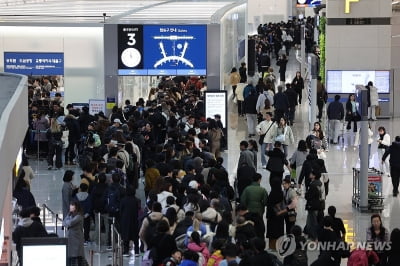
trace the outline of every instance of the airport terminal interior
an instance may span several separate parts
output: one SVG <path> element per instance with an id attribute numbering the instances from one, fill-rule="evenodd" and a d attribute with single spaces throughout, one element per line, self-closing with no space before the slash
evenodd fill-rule
<path id="1" fill-rule="evenodd" d="M 345 120 L 340 121 L 338 141 L 328 141 L 323 157 L 329 178 L 329 189 L 325 206 L 336 206 L 336 217 L 342 218 L 346 232 L 345 242 L 354 244 L 366 242 L 372 214 L 379 213 L 384 227 L 390 231 L 400 227 L 400 196 L 394 195 L 390 173 L 379 173 L 382 168 L 381 156 L 378 152 L 379 127 L 384 127 L 393 141 L 400 133 L 400 109 L 396 104 L 400 98 L 399 87 L 400 78 L 399 47 L 400 21 L 397 16 L 400 9 L 399 1 L 382 0 L 376 9 L 369 7 L 373 0 L 346 1 L 332 0 L 331 6 L 325 1 L 282 0 L 214 1 L 101 1 L 72 1 L 70 15 L 63 13 L 56 25 L 49 25 L 55 21 L 50 12 L 58 12 L 67 6 L 57 0 L 39 1 L 0 0 L 0 63 L 0 71 L 22 74 L 12 67 L 14 58 L 27 58 L 41 60 L 34 56 L 54 57 L 47 63 L 53 66 L 49 73 L 39 72 L 35 77 L 51 76 L 56 78 L 65 110 L 69 103 L 80 109 L 92 100 L 94 110 L 103 111 L 109 117 L 113 106 L 124 107 L 127 98 L 134 104 L 142 97 L 146 102 L 151 88 L 157 86 L 161 76 L 205 76 L 209 91 L 218 92 L 217 88 L 226 92 L 222 108 L 213 108 L 225 111 L 227 146 L 221 153 L 223 166 L 228 172 L 230 184 L 234 186 L 241 152 L 239 142 L 253 139 L 258 143 L 259 136 L 249 136 L 248 117 L 238 114 L 238 101 L 234 96 L 230 82 L 231 69 L 240 67 L 242 62 L 247 62 L 248 70 L 254 69 L 246 83 L 257 84 L 259 75 L 255 57 L 248 54 L 255 51 L 254 42 L 248 42 L 248 36 L 257 36 L 259 24 L 277 23 L 314 17 L 320 22 L 327 16 L 326 36 L 322 43 L 316 32 L 313 47 L 323 48 L 324 72 L 324 82 L 327 88 L 327 102 L 324 106 L 320 123 L 323 131 L 327 136 L 331 130 L 326 109 L 337 94 L 341 95 L 344 108 L 349 94 L 355 92 L 355 85 L 367 85 L 367 78 L 374 78 L 375 86 L 383 92 L 379 97 L 382 113 L 367 121 L 373 134 L 368 166 L 377 169 L 378 178 L 369 182 L 368 195 L 374 189 L 381 200 L 376 210 L 361 211 L 353 201 L 357 180 L 354 173 L 361 168 L 359 139 L 360 133 L 348 128 Z M 62 199 L 63 177 L 67 170 L 74 171 L 73 185 L 80 186 L 82 170 L 79 164 L 49 167 L 48 160 L 37 151 L 26 154 L 34 176 L 30 183 L 30 190 L 41 210 L 40 216 L 48 233 L 64 236 Z M 305 87 L 302 91 L 302 103 L 297 105 L 292 126 L 294 143 L 288 146 L 288 159 L 296 151 L 298 142 L 310 135 L 310 125 L 317 121 L 317 108 L 311 107 L 313 84 L 317 75 L 312 75 L 311 59 L 303 55 L 305 47 L 295 45 L 287 56 L 286 83 L 291 83 L 299 70 L 304 76 Z M 89 242 L 84 244 L 84 257 L 90 265 L 142 265 L 144 252 L 136 253 L 132 248 L 127 255 L 117 254 L 103 242 L 98 246 L 93 222 Z M 119 55 L 126 47 L 117 46 L 120 30 L 140 32 L 142 38 L 130 39 L 134 44 L 126 49 L 144 50 L 144 64 L 136 54 Z M 303 228 L 307 221 L 305 186 L 300 191 L 295 185 L 298 195 L 296 224 Z M 11 228 L 17 219 L 9 204 L 3 204 L 3 219 L 1 237 L 4 242 L 4 221 Z M 270 193 L 270 172 L 262 167 L 259 147 L 256 172 L 262 174 L 261 185 Z M 146 201 L 144 188 L 145 178 L 141 170 L 136 193 L 143 209 Z M 276 75 L 275 87 L 280 83 L 280 69 L 273 51 L 269 65 Z M 6 265 L 16 265 L 17 253 L 9 243 L 8 258 L 2 258 Z M 152 55 L 147 55 L 146 48 L 153 45 L 158 52 L 153 57 L 163 56 L 157 64 L 149 64 Z M 166 69 L 160 72 L 157 66 L 170 61 L 178 60 L 175 65 L 184 65 L 179 69 Z M 307 250 L 308 265 L 318 259 L 319 250 Z M 167 31 L 157 24 L 179 26 L 167 39 Z M 266 238 L 266 250 L 283 261 L 278 251 L 270 248 Z M 1 200 L 11 201 L 11 194 L 5 188 Z M 207 30 L 189 28 L 190 24 L 207 25 Z M 26 31 L 28 37 L 25 45 L 20 43 Z M 192 60 L 192 46 L 199 50 Z M 340 265 L 348 265 L 348 258 L 342 258 Z M 322 55 L 313 48 L 307 53 Z M 19 147 L 14 147 L 19 154 L 26 153 Z M 27 32 L 30 22 L 35 32 Z M 198 11 L 193 20 L 190 11 Z M 176 46 L 179 51 L 175 54 L 175 43 L 184 40 Z M 193 38 L 199 40 L 203 41 L 194 45 Z M 56 72 L 61 64 L 64 71 Z M 284 177 L 291 173 L 285 168 Z M 183 63 L 185 55 L 191 60 Z M 205 59 L 196 61 L 196 55 Z M 181 20 L 173 15 L 182 14 Z M 215 30 L 213 23 L 221 26 Z M 91 2 L 99 8 L 90 7 Z M 8 125 L 3 123 L 3 113 L 0 125 Z M 189 32 L 195 37 L 186 37 Z M 60 34 L 58 28 L 66 30 Z M 10 165 L 6 176 L 10 176 Z M 351 43 L 358 39 L 360 44 Z M 286 48 L 279 53 L 286 54 Z M 121 59 L 110 60 L 113 56 Z M 254 44 L 254 49 L 247 47 Z M 350 91 L 343 88 L 351 87 Z"/>

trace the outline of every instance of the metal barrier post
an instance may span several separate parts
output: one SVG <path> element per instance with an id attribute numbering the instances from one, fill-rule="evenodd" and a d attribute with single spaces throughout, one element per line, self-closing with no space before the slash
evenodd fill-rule
<path id="1" fill-rule="evenodd" d="M 119 266 L 123 266 L 123 255 L 122 257 L 123 253 L 122 255 L 123 247 L 123 242 L 121 238 L 121 236 L 118 232 L 117 237 L 118 235 L 118 250 L 119 262 Z"/>
<path id="2" fill-rule="evenodd" d="M 46 211 L 46 205 L 44 204 L 42 205 L 43 209 L 43 226 L 45 229 L 46 223 L 45 215 Z"/>
<path id="3" fill-rule="evenodd" d="M 99 211 L 98 216 L 98 241 L 99 253 L 101 250 L 101 214 Z"/>
<path id="4" fill-rule="evenodd" d="M 114 238 L 115 238 L 114 235 L 114 218 L 112 219 L 111 230 L 111 239 L 112 255 L 112 265 L 116 265 L 115 247 Z"/>
<path id="5" fill-rule="evenodd" d="M 55 232 L 58 236 L 58 226 L 57 225 L 58 221 L 59 217 L 58 219 L 58 214 L 56 214 L 55 217 L 56 217 L 55 222 Z"/>

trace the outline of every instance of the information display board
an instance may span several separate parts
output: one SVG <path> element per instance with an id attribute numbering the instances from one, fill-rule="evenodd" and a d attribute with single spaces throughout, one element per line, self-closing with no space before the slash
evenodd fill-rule
<path id="1" fill-rule="evenodd" d="M 118 75 L 206 75 L 207 41 L 207 25 L 118 25 L 118 49 L 119 53 L 118 64 Z"/>
<path id="2" fill-rule="evenodd" d="M 223 126 L 225 129 L 227 126 L 227 92 L 225 91 L 206 91 L 204 96 L 205 102 L 205 114 L 206 118 L 214 118 L 214 115 L 220 115 Z"/>
<path id="3" fill-rule="evenodd" d="M 10 73 L 32 76 L 57 75 L 64 75 L 64 53 L 39 53 L 17 52 L 4 52 L 4 71 Z"/>
<path id="4" fill-rule="evenodd" d="M 320 5 L 321 5 L 321 0 L 297 0 L 296 8 L 297 7 L 314 7 Z"/>
<path id="5" fill-rule="evenodd" d="M 390 70 L 370 70 L 363 71 L 361 70 L 357 71 L 351 70 L 352 71 L 342 70 L 327 70 L 327 81 L 326 85 L 328 93 L 355 93 L 355 85 L 367 85 L 369 81 L 372 81 L 374 85 L 377 89 L 378 93 L 390 93 Z"/>
<path id="6" fill-rule="evenodd" d="M 105 113 L 106 109 L 106 101 L 104 100 L 93 99 L 89 99 L 89 114 L 91 115 L 95 115 L 101 112 Z"/>
<path id="7" fill-rule="evenodd" d="M 48 237 L 44 237 L 42 238 L 23 238 L 22 243 L 23 265 L 26 266 L 36 266 L 40 261 L 40 265 L 47 266 L 55 266 L 53 265 L 62 266 L 67 265 L 68 249 L 68 241 L 66 238 Z"/>

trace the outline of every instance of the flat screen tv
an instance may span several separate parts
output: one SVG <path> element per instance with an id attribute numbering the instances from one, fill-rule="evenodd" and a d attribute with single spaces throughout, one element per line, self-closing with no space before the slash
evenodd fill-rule
<path id="1" fill-rule="evenodd" d="M 68 245 L 68 241 L 66 238 L 50 237 L 45 237 L 41 238 L 22 238 L 22 248 L 23 266 L 34 266 L 38 265 L 45 266 L 67 266 Z"/>
<path id="2" fill-rule="evenodd" d="M 338 93 L 340 94 L 355 93 L 356 89 L 355 85 L 367 85 L 369 81 L 372 81 L 374 85 L 377 89 L 378 93 L 385 94 L 390 93 L 390 70 L 328 70 L 326 80 L 327 93 Z"/>
<path id="3" fill-rule="evenodd" d="M 299 7 L 314 7 L 320 5 L 321 5 L 321 0 L 297 0 L 297 2 L 296 6 Z"/>

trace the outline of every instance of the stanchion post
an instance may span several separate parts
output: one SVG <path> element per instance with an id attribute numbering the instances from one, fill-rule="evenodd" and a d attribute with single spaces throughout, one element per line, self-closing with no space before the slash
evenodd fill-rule
<path id="1" fill-rule="evenodd" d="M 45 218 L 46 211 L 46 207 L 43 203 L 42 207 L 43 209 L 43 226 L 45 229 L 46 223 L 46 218 L 45 220 L 46 216 Z"/>
<path id="2" fill-rule="evenodd" d="M 101 214 L 99 211 L 98 216 L 98 241 L 99 253 L 101 250 Z"/>
<path id="3" fill-rule="evenodd" d="M 58 229 L 57 225 L 58 221 L 58 213 L 56 213 L 55 218 L 55 232 L 57 235 L 58 237 Z"/>

